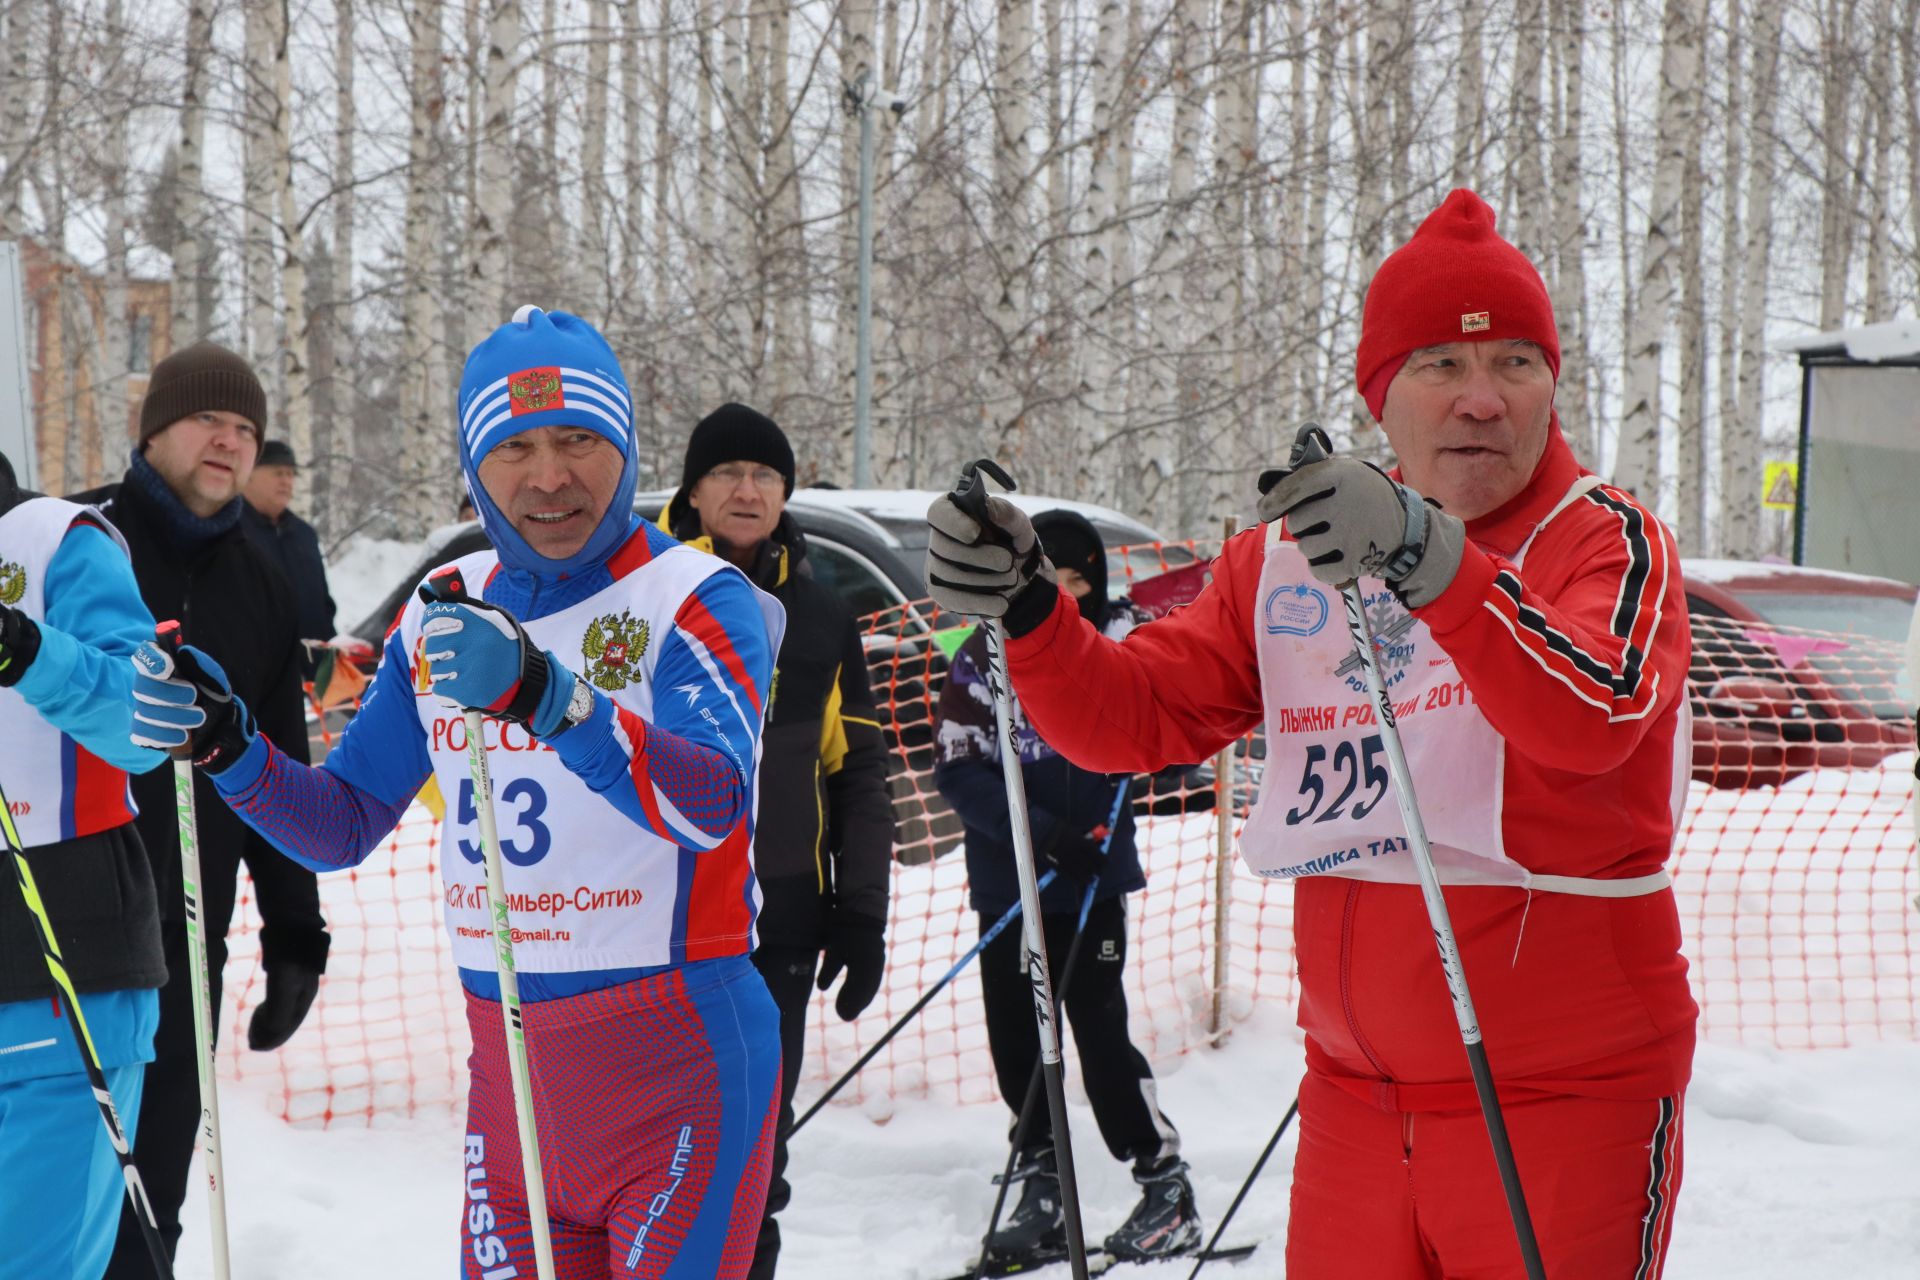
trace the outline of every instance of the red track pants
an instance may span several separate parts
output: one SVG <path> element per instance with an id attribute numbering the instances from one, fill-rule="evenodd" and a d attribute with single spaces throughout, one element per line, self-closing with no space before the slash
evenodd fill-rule
<path id="1" fill-rule="evenodd" d="M 1375 1109 L 1312 1071 L 1300 1085 L 1299 1144 L 1292 1187 L 1287 1262 L 1288 1280 L 1521 1280 L 1524 1272 L 1489 1139 L 1479 1111 L 1386 1112 Z M 1503 1109 L 1550 1280 L 1658 1280 L 1664 1263 L 1682 1168 L 1681 1097 L 1631 1101 L 1563 1096 L 1507 1101 Z"/>

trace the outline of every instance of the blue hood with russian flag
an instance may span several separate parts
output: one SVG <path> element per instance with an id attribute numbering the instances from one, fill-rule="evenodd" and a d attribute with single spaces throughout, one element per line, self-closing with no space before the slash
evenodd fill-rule
<path id="1" fill-rule="evenodd" d="M 626 381 L 611 347 L 590 323 L 572 314 L 524 306 L 469 353 L 459 393 L 460 459 L 463 475 L 483 527 L 504 565 L 548 580 L 574 576 L 604 561 L 630 537 L 638 521 L 631 508 L 637 480 L 632 403 Z M 562 561 L 534 552 L 493 503 L 478 477 L 478 462 L 499 442 L 528 429 L 559 426 L 581 427 L 602 435 L 620 449 L 624 463 L 617 490 L 583 549 Z"/>

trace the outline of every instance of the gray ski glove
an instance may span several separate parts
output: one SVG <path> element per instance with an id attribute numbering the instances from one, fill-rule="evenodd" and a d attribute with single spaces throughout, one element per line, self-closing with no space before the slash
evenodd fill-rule
<path id="1" fill-rule="evenodd" d="M 1466 540 L 1463 522 L 1439 509 L 1371 463 L 1343 455 L 1314 460 L 1280 475 L 1264 492 L 1257 509 L 1263 522 L 1283 518 L 1318 580 L 1337 587 L 1365 575 L 1383 579 L 1409 608 L 1419 608 L 1439 598 L 1457 573 Z"/>
<path id="2" fill-rule="evenodd" d="M 935 500 L 928 510 L 929 540 L 926 579 L 931 598 L 943 609 L 964 615 L 985 618 L 1005 618 L 1016 597 L 1037 582 L 1043 584 L 1049 601 L 1058 588 L 1054 567 L 1043 554 L 1033 527 L 1025 513 L 1004 498 L 989 495 L 985 500 L 988 523 L 984 526 L 947 494 Z"/>

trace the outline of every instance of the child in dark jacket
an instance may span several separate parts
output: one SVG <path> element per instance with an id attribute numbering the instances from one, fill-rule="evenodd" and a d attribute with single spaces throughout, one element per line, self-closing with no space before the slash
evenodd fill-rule
<path id="1" fill-rule="evenodd" d="M 1021 761 L 1037 873 L 1057 872 L 1040 896 L 1052 979 L 1079 1049 L 1082 1075 L 1102 1136 L 1114 1158 L 1131 1161 L 1144 1195 L 1130 1216 L 1104 1243 L 1109 1253 L 1128 1259 L 1160 1258 L 1198 1247 L 1201 1231 L 1177 1131 L 1159 1108 L 1151 1067 L 1130 1038 L 1123 978 L 1126 950 L 1125 894 L 1144 887 L 1130 804 L 1114 802 L 1131 780 L 1078 769 L 1040 740 L 1014 700 L 1014 744 Z M 985 631 L 976 629 L 955 653 L 935 712 L 936 784 L 963 822 L 971 902 L 985 931 L 1019 900 L 1011 827 L 987 667 Z M 990 1273 L 1065 1256 L 1067 1235 L 1046 1107 L 1034 1107 L 1013 1167 L 1022 1197 L 986 1244 Z M 979 960 L 990 1050 L 1003 1099 L 1017 1115 L 1040 1053 L 1021 933 L 1010 927 L 985 948 Z M 1092 525 L 1076 513 L 1055 510 L 1035 517 L 1034 526 L 1064 588 L 1076 597 L 1083 616 L 1117 640 L 1149 616 L 1124 598 L 1108 601 L 1105 545 Z M 1083 932 L 1073 973 L 1065 971 L 1077 927 Z M 1094 900 L 1082 927 L 1079 913 L 1089 886 Z"/>

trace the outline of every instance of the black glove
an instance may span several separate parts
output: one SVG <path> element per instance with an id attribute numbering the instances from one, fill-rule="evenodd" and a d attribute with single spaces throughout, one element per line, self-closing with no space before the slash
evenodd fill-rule
<path id="1" fill-rule="evenodd" d="M 274 963 L 266 966 L 266 998 L 254 1011 L 249 1025 L 248 1042 L 250 1049 L 257 1051 L 274 1050 L 285 1044 L 301 1025 L 317 995 L 321 975 L 306 966 L 288 963 Z"/>
<path id="2" fill-rule="evenodd" d="M 1084 835 L 1070 835 L 1057 840 L 1043 855 L 1043 862 L 1058 871 L 1060 875 L 1082 886 L 1092 883 L 1103 870 L 1106 855 L 1102 848 L 1104 830 Z"/>
<path id="3" fill-rule="evenodd" d="M 836 1013 L 844 1021 L 853 1021 L 872 1001 L 880 987 L 885 965 L 884 922 L 836 910 L 828 924 L 822 964 L 817 981 L 817 988 L 824 992 L 844 968 L 846 976 L 835 1002 Z"/>
<path id="4" fill-rule="evenodd" d="M 37 625 L 23 612 L 10 606 L 0 605 L 0 687 L 11 687 L 16 684 L 36 657 L 40 646 L 40 634 Z"/>

